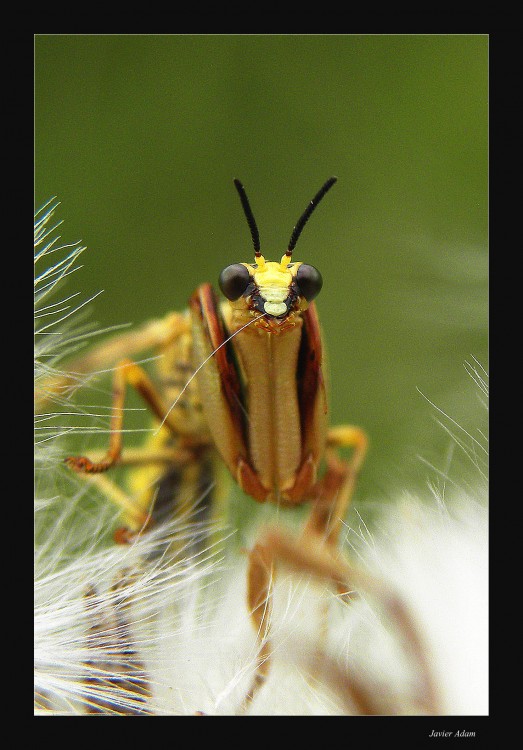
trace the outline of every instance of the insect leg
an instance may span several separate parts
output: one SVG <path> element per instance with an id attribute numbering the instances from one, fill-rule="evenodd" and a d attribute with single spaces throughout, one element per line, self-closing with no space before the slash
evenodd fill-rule
<path id="1" fill-rule="evenodd" d="M 168 411 L 168 407 L 164 402 L 146 372 L 131 360 L 125 358 L 116 366 L 113 383 L 113 407 L 111 415 L 111 431 L 108 451 L 101 460 L 95 461 L 83 456 L 71 456 L 65 459 L 66 464 L 73 470 L 82 473 L 97 473 L 104 472 L 120 461 L 122 446 L 123 406 L 124 406 L 126 386 L 131 385 L 141 396 L 154 414 L 159 420 L 163 420 Z M 176 426 L 169 415 L 165 419 L 165 423 L 174 435 L 178 433 Z"/>
<path id="2" fill-rule="evenodd" d="M 145 527 L 148 523 L 150 516 L 150 512 L 142 508 L 141 505 L 121 489 L 118 485 L 113 482 L 104 474 L 85 474 L 85 480 L 94 485 L 115 505 L 119 508 L 126 520 L 126 535 Z M 122 537 L 123 531 L 119 529 L 116 533 L 118 541 L 128 541 Z"/>
<path id="3" fill-rule="evenodd" d="M 276 561 L 297 573 L 310 575 L 319 580 L 330 582 L 340 593 L 349 594 L 361 591 L 368 593 L 379 605 L 401 639 L 408 659 L 412 661 L 420 680 L 420 685 L 414 697 L 416 711 L 432 715 L 441 714 L 441 707 L 430 655 L 417 619 L 402 596 L 386 581 L 352 563 L 317 536 L 311 535 L 296 540 L 277 529 L 270 529 L 256 545 L 258 559 L 263 560 L 264 570 L 270 570 Z M 352 675 L 340 673 L 338 665 L 330 665 L 335 668 L 333 686 L 358 714 L 383 714 L 386 709 L 375 689 L 375 683 L 368 684 Z M 313 656 L 309 669 L 313 677 L 320 665 L 316 664 L 321 653 L 321 638 L 320 634 L 318 656 Z M 264 674 L 260 670 L 255 679 L 256 686 L 267 672 L 267 659 Z M 330 658 L 325 654 L 328 667 Z"/>
<path id="4" fill-rule="evenodd" d="M 272 609 L 272 591 L 276 564 L 283 564 L 289 568 L 331 582 L 345 592 L 350 579 L 347 567 L 342 560 L 336 560 L 331 550 L 319 536 L 310 534 L 297 541 L 278 530 L 270 530 L 264 534 L 249 553 L 248 580 L 248 604 L 251 617 L 256 629 L 259 646 L 259 655 L 256 669 L 241 706 L 241 713 L 245 713 L 265 682 L 270 669 L 271 653 L 271 644 L 269 637 Z M 324 633 L 320 633 L 319 642 L 322 642 Z"/>
<path id="5" fill-rule="evenodd" d="M 171 446 L 162 447 L 132 447 L 126 448 L 125 452 L 121 455 L 118 463 L 119 466 L 134 467 L 142 467 L 150 464 L 165 465 L 175 464 L 176 465 L 183 465 L 191 461 L 194 457 L 193 453 L 190 449 L 177 446 L 169 447 Z M 100 451 L 96 450 L 91 452 L 93 462 L 101 461 L 105 455 L 105 451 Z"/>
<path id="6" fill-rule="evenodd" d="M 361 428 L 345 425 L 332 428 L 328 431 L 326 453 L 327 469 L 324 475 L 316 484 L 310 493 L 313 504 L 310 515 L 304 530 L 304 535 L 311 533 L 319 535 L 330 545 L 335 546 L 337 542 L 342 523 L 350 504 L 355 488 L 358 476 L 368 448 L 368 439 L 365 432 Z M 353 448 L 352 454 L 349 460 L 342 459 L 339 454 L 339 448 Z"/>
<path id="7" fill-rule="evenodd" d="M 269 670 L 270 654 L 270 644 L 267 638 L 272 607 L 271 602 L 272 584 L 275 572 L 275 564 L 280 558 L 287 561 L 292 560 L 292 553 L 288 551 L 297 548 L 314 550 L 314 554 L 304 562 L 300 561 L 301 567 L 307 571 L 307 565 L 312 565 L 316 575 L 335 581 L 340 585 L 343 580 L 336 568 L 330 551 L 336 546 L 342 522 L 353 495 L 358 474 L 366 454 L 368 441 L 365 432 L 356 426 L 340 426 L 329 430 L 326 451 L 327 471 L 302 501 L 313 500 L 312 509 L 298 544 L 289 542 L 289 547 L 276 543 L 280 536 L 268 536 L 255 545 L 249 556 L 248 583 L 248 606 L 261 644 L 259 664 L 244 704 L 245 710 L 265 680 Z M 347 461 L 338 456 L 340 447 L 353 448 L 351 458 Z M 324 558 L 316 553 L 316 545 L 327 548 Z M 326 628 L 326 613 L 323 619 L 323 632 Z"/>
<path id="8" fill-rule="evenodd" d="M 59 396 L 66 396 L 70 390 L 80 382 L 83 376 L 98 371 L 102 371 L 112 367 L 120 360 L 148 349 L 167 346 L 189 330 L 189 321 L 185 315 L 178 313 L 171 313 L 164 318 L 152 320 L 135 330 L 114 336 L 94 347 L 86 354 L 69 361 L 65 366 L 65 372 L 45 379 L 39 384 L 35 396 L 35 408 L 39 411 L 51 398 Z"/>
<path id="9" fill-rule="evenodd" d="M 270 644 L 267 638 L 270 625 L 270 620 L 272 608 L 271 601 L 271 596 L 274 568 L 271 550 L 262 543 L 255 545 L 249 553 L 249 558 L 247 588 L 248 592 L 248 606 L 252 621 L 256 630 L 258 641 L 261 645 L 258 656 L 258 662 L 253 680 L 243 702 L 242 710 L 245 711 L 259 689 L 263 684 L 269 671 L 270 659 Z"/>

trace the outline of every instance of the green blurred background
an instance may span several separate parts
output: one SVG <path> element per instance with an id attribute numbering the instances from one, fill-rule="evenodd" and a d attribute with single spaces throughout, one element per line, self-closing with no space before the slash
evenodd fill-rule
<path id="1" fill-rule="evenodd" d="M 487 35 L 37 35 L 35 41 L 35 207 L 56 195 L 61 202 L 62 236 L 69 241 L 80 239 L 89 247 L 68 289 L 87 295 L 104 290 L 93 304 L 93 316 L 101 326 L 141 321 L 183 307 L 192 290 L 205 279 L 215 282 L 224 265 L 253 259 L 250 235 L 231 179 L 239 176 L 246 186 L 261 233 L 262 249 L 268 259 L 280 259 L 296 220 L 323 181 L 333 173 L 340 179 L 307 225 L 294 256 L 320 268 L 325 284 L 317 303 L 328 348 L 333 422 L 361 424 L 371 436 L 371 450 L 357 495 L 362 499 L 392 497 L 396 488 L 419 488 L 435 475 L 425 462 L 447 471 L 450 437 L 433 419 L 436 412 L 419 391 L 473 434 L 479 428 L 478 392 L 464 368 L 464 360 L 487 363 L 487 173 L 488 39 Z"/>

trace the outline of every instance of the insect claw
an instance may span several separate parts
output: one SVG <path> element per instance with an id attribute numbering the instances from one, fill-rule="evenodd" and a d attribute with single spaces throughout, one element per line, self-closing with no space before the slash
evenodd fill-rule
<path id="1" fill-rule="evenodd" d="M 85 473 L 90 474 L 99 473 L 107 471 L 114 462 L 115 461 L 103 461 L 96 463 L 92 461 L 88 458 L 83 456 L 72 456 L 64 459 L 64 463 L 72 470 L 78 473 Z"/>
<path id="2" fill-rule="evenodd" d="M 64 462 L 70 469 L 79 473 L 87 473 L 92 472 L 93 464 L 90 460 L 85 457 L 81 456 L 70 456 L 66 458 L 65 457 Z"/>
<path id="3" fill-rule="evenodd" d="M 137 534 L 133 532 L 125 526 L 123 526 L 116 529 L 113 534 L 113 539 L 116 544 L 123 545 L 131 544 L 136 538 Z"/>

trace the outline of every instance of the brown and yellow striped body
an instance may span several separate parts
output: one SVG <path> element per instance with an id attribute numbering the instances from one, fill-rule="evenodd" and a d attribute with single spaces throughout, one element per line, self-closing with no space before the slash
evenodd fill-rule
<path id="1" fill-rule="evenodd" d="M 283 321 L 274 322 L 255 314 L 244 305 L 233 305 L 227 301 L 219 307 L 210 285 L 202 285 L 191 298 L 191 309 L 193 313 L 193 338 L 196 361 L 203 362 L 217 347 L 221 347 L 198 374 L 199 394 L 214 443 L 232 474 L 246 491 L 259 501 L 294 504 L 302 502 L 316 480 L 318 467 L 324 453 L 326 433 L 326 397 L 321 367 L 321 339 L 314 305 L 303 305 Z"/>
<path id="2" fill-rule="evenodd" d="M 192 335 L 188 315 L 186 329 L 177 339 L 160 348 L 154 380 L 168 405 L 175 404 L 170 414 L 171 423 L 176 427 L 176 433 L 165 425 L 157 432 L 158 420 L 152 422 L 153 433 L 146 441 L 144 450 L 159 453 L 164 449 L 190 449 L 190 459 L 183 462 L 159 465 L 153 463 L 128 471 L 127 484 L 130 493 L 145 513 L 150 513 L 150 519 L 154 525 L 171 520 L 175 514 L 178 520 L 186 514 L 195 514 L 198 522 L 208 520 L 219 504 L 218 499 L 224 496 L 218 458 L 213 448 L 196 381 L 190 379 L 193 372 L 193 356 Z M 124 517 L 123 521 L 128 528 L 136 530 L 136 520 Z"/>

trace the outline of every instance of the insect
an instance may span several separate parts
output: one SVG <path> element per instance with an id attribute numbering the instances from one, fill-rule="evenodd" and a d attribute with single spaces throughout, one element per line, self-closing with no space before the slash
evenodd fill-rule
<path id="1" fill-rule="evenodd" d="M 308 219 L 337 179 L 331 176 L 314 196 L 292 230 L 291 238 L 280 261 L 267 261 L 262 253 L 258 229 L 244 187 L 238 179 L 234 181 L 250 231 L 254 252 L 254 262 L 235 262 L 220 273 L 219 286 L 226 300 L 220 302 L 210 283 L 202 283 L 190 297 L 188 309 L 148 323 L 139 330 L 118 336 L 75 362 L 75 372 L 88 372 L 115 364 L 109 449 L 102 457 L 69 456 L 65 463 L 75 471 L 101 477 L 115 465 L 128 463 L 146 467 L 165 466 L 155 488 L 141 494 L 138 504 L 111 484 L 108 493 L 122 510 L 123 529 L 118 537 L 122 542 L 161 517 L 166 501 L 192 481 L 195 490 L 210 477 L 219 458 L 242 489 L 257 502 L 296 507 L 308 502 L 312 507 L 296 549 L 302 552 L 319 540 L 329 565 L 368 446 L 364 431 L 354 426 L 329 427 L 326 388 L 322 369 L 323 344 L 315 301 L 322 287 L 322 276 L 314 266 L 293 259 L 294 248 Z M 248 607 L 260 640 L 259 665 L 250 697 L 264 680 L 270 664 L 268 630 L 273 569 L 283 548 L 290 563 L 294 554 L 273 534 L 261 538 L 248 553 Z M 122 443 L 123 409 L 127 385 L 136 389 L 161 425 L 144 449 L 124 450 Z M 132 354 L 155 347 L 160 353 L 156 382 L 130 358 Z M 352 448 L 349 459 L 342 458 L 340 448 Z M 313 563 L 319 571 L 323 561 Z"/>

